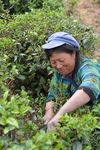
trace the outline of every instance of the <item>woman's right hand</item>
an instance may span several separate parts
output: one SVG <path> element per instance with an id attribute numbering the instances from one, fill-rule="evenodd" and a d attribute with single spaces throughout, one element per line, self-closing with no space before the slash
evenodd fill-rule
<path id="1" fill-rule="evenodd" d="M 48 110 L 47 110 L 43 118 L 44 122 L 44 124 L 46 124 L 54 117 L 54 113 L 52 108 Z"/>

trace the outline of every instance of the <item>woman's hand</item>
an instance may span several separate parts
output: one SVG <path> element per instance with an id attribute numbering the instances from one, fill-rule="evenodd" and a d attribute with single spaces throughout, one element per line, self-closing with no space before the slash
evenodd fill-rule
<path id="1" fill-rule="evenodd" d="M 47 102 L 46 105 L 45 110 L 46 112 L 43 118 L 44 122 L 44 124 L 46 124 L 54 117 L 53 106 L 54 102 L 50 101 L 51 102 Z"/>
<path id="2" fill-rule="evenodd" d="M 47 134 L 50 130 L 51 129 L 56 130 L 56 126 L 60 123 L 58 123 L 60 118 L 60 115 L 56 115 L 48 122 L 47 127 Z"/>
<path id="3" fill-rule="evenodd" d="M 48 110 L 47 110 L 43 118 L 44 122 L 44 124 L 46 124 L 54 117 L 54 113 L 52 108 Z"/>

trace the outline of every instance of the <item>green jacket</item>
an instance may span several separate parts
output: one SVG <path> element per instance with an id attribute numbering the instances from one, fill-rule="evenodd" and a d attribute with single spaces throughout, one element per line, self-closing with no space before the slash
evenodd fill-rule
<path id="1" fill-rule="evenodd" d="M 99 101 L 100 101 L 100 65 L 96 60 L 92 60 L 87 58 L 82 58 L 82 60 L 80 62 L 79 67 L 75 75 L 74 81 L 71 77 L 67 76 L 64 78 L 56 71 L 55 71 L 51 81 L 49 90 L 48 95 L 46 101 L 47 102 L 52 100 L 53 101 L 58 97 L 61 95 L 66 96 L 67 100 L 68 99 L 79 89 L 82 89 L 88 94 L 90 98 L 92 103 Z"/>

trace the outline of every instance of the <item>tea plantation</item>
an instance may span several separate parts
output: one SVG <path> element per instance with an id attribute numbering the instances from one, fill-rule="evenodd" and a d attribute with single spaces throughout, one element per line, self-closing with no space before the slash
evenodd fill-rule
<path id="1" fill-rule="evenodd" d="M 75 20 L 72 14 L 70 16 L 66 16 L 65 13 L 64 1 L 56 0 L 16 0 L 18 1 L 12 0 L 7 1 L 1 0 L 0 3 L 0 150 L 100 150 L 100 104 L 96 104 L 91 108 L 86 106 L 68 115 L 64 115 L 60 120 L 60 124 L 57 128 L 57 132 L 52 131 L 47 134 L 46 131 L 46 127 L 43 123 L 43 119 L 45 105 L 45 101 L 51 77 L 53 72 L 45 55 L 41 46 L 47 41 L 48 36 L 55 32 L 60 31 L 64 31 L 68 32 L 74 36 L 78 41 L 81 47 L 81 52 L 83 56 L 88 56 L 92 57 L 92 54 L 95 50 L 98 42 L 98 38 L 97 36 L 90 27 L 87 27 L 80 23 L 80 20 Z M 62 97 L 59 99 L 67 99 Z"/>

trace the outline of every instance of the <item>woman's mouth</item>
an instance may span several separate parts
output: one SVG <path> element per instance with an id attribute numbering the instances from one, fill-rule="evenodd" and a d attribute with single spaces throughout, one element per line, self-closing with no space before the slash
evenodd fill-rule
<path id="1" fill-rule="evenodd" d="M 65 72 L 61 70 L 57 71 L 62 74 Z"/>

